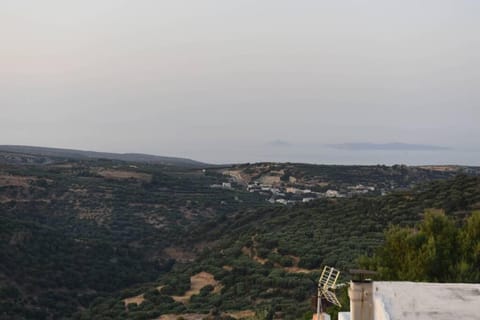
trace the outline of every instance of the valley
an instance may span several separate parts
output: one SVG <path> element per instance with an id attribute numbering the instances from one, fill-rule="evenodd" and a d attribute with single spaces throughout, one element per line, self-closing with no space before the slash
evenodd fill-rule
<path id="1" fill-rule="evenodd" d="M 0 300 L 0 319 L 165 319 L 174 317 L 251 318 L 256 314 L 284 319 L 297 319 L 310 312 L 310 296 L 322 265 L 333 265 L 344 270 L 357 266 L 358 256 L 371 254 L 382 243 L 384 232 L 389 225 L 410 226 L 421 220 L 425 210 L 432 208 L 444 209 L 448 215 L 461 220 L 480 207 L 480 186 L 477 168 L 454 167 L 450 169 L 430 167 L 384 166 L 338 166 L 268 163 L 200 167 L 157 164 L 97 158 L 87 159 L 59 155 L 58 156 L 19 153 L 0 153 Z M 338 191 L 338 196 L 326 196 L 327 190 Z M 305 202 L 306 194 L 313 199 Z"/>

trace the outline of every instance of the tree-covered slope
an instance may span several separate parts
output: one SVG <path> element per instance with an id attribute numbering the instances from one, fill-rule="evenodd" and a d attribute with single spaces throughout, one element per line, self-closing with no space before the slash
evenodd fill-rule
<path id="1" fill-rule="evenodd" d="M 284 206 L 269 204 L 261 193 L 250 192 L 223 170 L 234 171 L 239 167 L 199 169 L 108 160 L 72 160 L 16 154 L 14 161 L 0 159 L 0 319 L 63 319 L 73 317 L 87 319 L 152 319 L 166 313 L 180 314 L 216 311 L 224 316 L 242 317 L 256 311 L 268 315 L 280 311 L 284 318 L 300 318 L 309 308 L 309 291 L 321 265 L 330 264 L 344 269 L 354 265 L 356 256 L 371 253 L 382 242 L 384 229 L 390 224 L 411 225 L 419 221 L 425 208 L 441 208 L 462 220 L 478 203 L 478 180 L 464 175 L 447 182 L 439 181 L 414 191 L 395 192 L 384 197 L 372 195 L 320 200 L 306 204 Z M 296 185 L 306 188 L 326 180 L 331 184 L 347 187 L 364 181 L 391 186 L 390 180 L 407 182 L 394 184 L 401 187 L 453 175 L 400 166 L 345 167 L 290 164 L 260 164 L 247 166 L 247 171 L 253 168 L 271 171 L 259 173 L 269 176 L 272 170 L 297 175 Z M 126 305 L 131 301 L 141 302 L 145 303 Z"/>
<path id="2" fill-rule="evenodd" d="M 480 179 L 475 177 L 459 176 L 451 180 L 435 182 L 414 190 L 394 193 L 383 197 L 360 197 L 343 199 L 323 200 L 291 208 L 277 207 L 242 211 L 215 225 L 205 225 L 202 234 L 202 239 L 216 240 L 218 245 L 205 251 L 195 262 L 176 266 L 168 273 L 161 276 L 153 285 L 124 293 L 114 298 L 100 300 L 87 311 L 77 316 L 78 319 L 153 319 L 167 313 L 207 313 L 213 309 L 226 314 L 240 310 L 254 310 L 271 315 L 275 313 L 285 319 L 299 319 L 310 311 L 310 295 L 320 267 L 326 264 L 346 270 L 350 267 L 357 266 L 357 258 L 362 255 L 371 255 L 383 242 L 385 230 L 391 225 L 412 226 L 423 219 L 425 210 L 432 208 L 442 209 L 459 224 L 468 217 L 473 210 L 480 208 Z M 208 271 L 221 285 L 221 291 L 207 289 L 182 302 L 184 309 L 175 304 L 170 307 L 155 301 L 164 301 L 183 294 L 190 288 L 192 276 Z M 124 297 L 146 293 L 141 304 L 125 308 Z"/>
<path id="3" fill-rule="evenodd" d="M 194 258 L 198 247 L 192 245 L 190 232 L 193 227 L 219 219 L 229 212 L 252 206 L 261 206 L 266 204 L 255 195 L 240 191 L 209 188 L 211 184 L 221 182 L 222 177 L 209 174 L 197 169 L 131 164 L 106 160 L 90 160 L 86 161 L 63 161 L 46 165 L 25 166 L 0 165 L 0 292 L 2 296 L 0 303 L 0 319 L 61 319 L 67 317 L 79 309 L 87 307 L 95 297 L 107 295 L 121 289 L 156 279 L 177 260 L 183 261 Z"/>
<path id="4" fill-rule="evenodd" d="M 162 266 L 151 261 L 147 262 L 139 250 L 132 250 L 125 245 L 104 241 L 84 241 L 72 238 L 56 230 L 41 224 L 11 219 L 0 218 L 0 319 L 30 319 L 61 318 L 76 311 L 79 305 L 88 306 L 89 302 L 99 293 L 111 292 L 129 286 L 154 279 L 154 275 L 162 272 Z"/>
<path id="5" fill-rule="evenodd" d="M 31 146 L 7 145 L 0 145 L 0 156 L 4 161 L 8 160 L 12 163 L 51 163 L 59 159 L 77 160 L 100 159 L 106 159 L 120 161 L 165 165 L 176 166 L 188 168 L 201 168 L 210 167 L 211 165 L 185 158 L 159 156 L 146 154 L 132 153 L 111 153 L 90 151 L 67 149 L 43 147 Z"/>
<path id="6" fill-rule="evenodd" d="M 361 257 L 360 264 L 364 267 L 378 272 L 377 278 L 383 280 L 421 281 L 444 282 L 471 282 L 475 283 L 480 281 L 480 210 L 475 211 L 464 221 L 459 221 L 445 215 L 442 210 L 429 210 L 423 221 L 414 227 L 392 227 L 386 233 L 385 240 L 372 257 Z"/>

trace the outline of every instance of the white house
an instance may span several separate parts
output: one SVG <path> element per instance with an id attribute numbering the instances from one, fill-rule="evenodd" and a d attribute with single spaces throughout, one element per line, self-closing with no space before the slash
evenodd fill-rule
<path id="1" fill-rule="evenodd" d="M 231 183 L 227 182 L 223 182 L 222 184 L 222 188 L 227 189 L 231 189 L 232 187 Z"/>
<path id="2" fill-rule="evenodd" d="M 340 195 L 340 193 L 338 191 L 334 190 L 327 190 L 325 194 L 325 196 L 330 198 L 335 197 L 339 197 Z"/>
<path id="3" fill-rule="evenodd" d="M 480 319 L 480 284 L 444 283 L 404 282 L 375 282 L 364 281 L 360 282 L 351 282 L 349 287 L 350 307 L 350 312 L 340 312 L 338 320 L 407 320 L 411 319 L 420 320 L 467 320 Z"/>

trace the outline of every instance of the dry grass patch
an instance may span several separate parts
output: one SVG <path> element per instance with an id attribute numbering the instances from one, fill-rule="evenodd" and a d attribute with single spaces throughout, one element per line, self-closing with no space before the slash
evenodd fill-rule
<path id="1" fill-rule="evenodd" d="M 245 185 L 249 183 L 251 179 L 251 177 L 247 175 L 246 175 L 240 170 L 228 170 L 221 172 L 225 175 L 227 175 L 233 178 L 237 183 Z"/>
<path id="2" fill-rule="evenodd" d="M 0 175 L 0 186 L 5 186 L 24 187 L 28 187 L 32 181 L 38 180 L 36 178 L 32 177 L 17 176 L 11 175 Z"/>
<path id="3" fill-rule="evenodd" d="M 250 248 L 244 247 L 242 247 L 242 253 L 246 255 L 255 261 L 263 265 L 267 262 L 268 262 L 268 259 L 264 259 L 256 255 L 256 252 Z"/>
<path id="4" fill-rule="evenodd" d="M 282 268 L 287 272 L 292 273 L 310 273 L 314 271 L 316 270 L 310 270 L 302 268 L 296 267 L 286 267 Z"/>
<path id="5" fill-rule="evenodd" d="M 163 315 L 158 318 L 154 319 L 157 320 L 176 320 L 180 318 L 182 318 L 186 320 L 200 320 L 204 319 L 207 315 L 205 314 L 201 314 L 191 313 L 189 314 L 167 314 Z"/>
<path id="6" fill-rule="evenodd" d="M 223 287 L 219 281 L 215 280 L 213 275 L 209 273 L 205 272 L 201 272 L 192 276 L 190 279 L 190 289 L 182 296 L 171 296 L 176 301 L 182 303 L 188 303 L 190 299 L 193 295 L 199 294 L 201 289 L 208 285 L 210 285 L 214 287 L 213 293 L 219 293 Z"/>
<path id="7" fill-rule="evenodd" d="M 435 165 L 433 166 L 420 166 L 419 168 L 432 171 L 447 172 L 453 172 L 458 171 L 458 166 L 449 166 Z"/>
<path id="8" fill-rule="evenodd" d="M 256 236 L 258 235 L 255 235 L 251 237 L 253 244 L 251 248 L 249 248 L 245 246 L 241 248 L 242 253 L 246 255 L 255 261 L 263 265 L 267 262 L 268 262 L 268 259 L 264 259 L 258 256 L 256 248 L 257 248 L 258 244 L 257 240 L 256 242 Z"/>
<path id="9" fill-rule="evenodd" d="M 135 215 L 142 217 L 146 223 L 152 226 L 156 229 L 163 229 L 163 228 L 168 225 L 165 223 L 166 218 L 160 215 L 151 213 L 142 213 L 144 212 L 136 214 Z"/>
<path id="10" fill-rule="evenodd" d="M 124 299 L 123 301 L 126 307 L 130 304 L 134 303 L 135 304 L 139 305 L 145 301 L 144 294 L 141 294 L 136 296 Z M 164 286 L 162 284 L 160 287 L 159 285 L 156 289 L 160 292 L 161 290 Z"/>
<path id="11" fill-rule="evenodd" d="M 124 299 L 123 301 L 126 307 L 127 306 L 133 303 L 139 305 L 145 300 L 144 298 L 144 294 L 139 295 L 134 297 Z"/>
<path id="12" fill-rule="evenodd" d="M 224 314 L 230 316 L 236 319 L 242 319 L 251 318 L 255 316 L 257 314 L 252 310 L 242 310 L 244 311 L 227 312 Z"/>
<path id="13" fill-rule="evenodd" d="M 121 170 L 102 169 L 98 171 L 97 170 L 97 174 L 107 179 L 113 179 L 118 180 L 131 179 L 142 180 L 140 181 L 150 182 L 152 178 L 152 175 L 150 174 L 143 173 L 131 171 Z"/>
<path id="14" fill-rule="evenodd" d="M 292 267 L 283 267 L 280 265 L 276 263 L 273 265 L 277 268 L 281 268 L 285 271 L 291 273 L 310 273 L 319 270 L 311 270 L 298 267 L 298 264 L 300 260 L 300 258 L 295 256 L 290 255 L 286 257 L 288 257 L 292 259 L 294 264 Z M 267 263 L 269 259 L 265 259 L 260 257 L 256 254 L 256 251 L 255 246 L 254 248 L 242 247 L 242 253 L 249 257 L 253 260 L 263 265 Z M 274 249 L 273 252 L 277 252 L 277 249 Z M 254 241 L 254 247 L 255 245 L 256 247 L 256 242 Z M 224 267 L 222 267 L 226 270 L 224 265 Z M 254 240 L 254 237 L 252 239 Z"/>
<path id="15" fill-rule="evenodd" d="M 89 189 L 83 188 L 70 188 L 69 191 L 73 193 L 76 193 L 78 195 L 87 195 L 89 191 L 87 190 Z"/>
<path id="16" fill-rule="evenodd" d="M 82 208 L 78 208 L 78 213 L 77 217 L 80 219 L 85 220 L 90 220 L 94 221 L 98 224 L 102 224 L 107 221 L 106 220 L 110 218 L 112 212 L 112 208 L 100 208 L 92 209 Z"/>
<path id="17" fill-rule="evenodd" d="M 158 318 L 154 319 L 157 320 L 176 320 L 182 318 L 186 320 L 202 320 L 209 316 L 207 314 L 189 313 L 187 314 L 167 314 L 163 315 Z M 235 311 L 222 313 L 223 316 L 227 315 L 236 319 L 244 319 L 251 318 L 255 316 L 255 312 L 251 310 L 245 310 L 243 311 Z"/>

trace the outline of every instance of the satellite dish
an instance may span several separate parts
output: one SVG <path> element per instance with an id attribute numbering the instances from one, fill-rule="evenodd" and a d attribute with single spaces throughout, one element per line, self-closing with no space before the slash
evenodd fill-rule
<path id="1" fill-rule="evenodd" d="M 337 288 L 337 284 L 336 284 L 340 274 L 340 271 L 334 268 L 327 266 L 325 266 L 319 279 L 318 285 L 317 302 L 317 320 L 321 320 L 320 316 L 323 312 L 322 299 L 323 298 L 329 302 L 341 308 L 341 304 L 333 291 Z"/>

